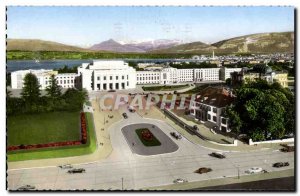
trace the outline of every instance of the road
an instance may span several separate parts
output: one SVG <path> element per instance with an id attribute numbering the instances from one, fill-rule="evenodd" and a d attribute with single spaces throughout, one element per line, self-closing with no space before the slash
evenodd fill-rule
<path id="1" fill-rule="evenodd" d="M 136 113 L 127 112 L 129 118 L 121 121 L 112 125 L 109 130 L 113 151 L 108 158 L 97 162 L 75 165 L 76 168 L 85 168 L 87 173 L 77 174 L 68 174 L 66 170 L 61 169 L 55 166 L 42 168 L 33 168 L 13 170 L 8 170 L 8 188 L 12 190 L 27 184 L 34 185 L 37 189 L 50 190 L 67 190 L 80 189 L 93 190 L 122 189 L 122 177 L 123 179 L 123 189 L 131 190 L 135 190 L 147 187 L 151 187 L 172 184 L 174 179 L 181 178 L 186 179 L 190 182 L 230 177 L 240 175 L 249 175 L 244 172 L 251 167 L 261 167 L 270 172 L 294 168 L 294 154 L 265 149 L 260 151 L 238 152 L 224 151 L 226 158 L 222 159 L 211 157 L 208 154 L 215 151 L 190 142 L 185 137 L 181 140 L 177 140 L 171 137 L 169 133 L 175 130 L 163 121 L 143 118 Z M 132 152 L 121 132 L 121 128 L 127 125 L 136 123 L 150 123 L 159 127 L 180 147 L 177 151 L 170 153 L 147 156 L 137 155 Z M 197 174 L 193 172 L 200 167 L 210 167 L 214 171 L 204 174 Z M 290 166 L 283 168 L 273 168 L 272 164 L 280 161 L 288 161 Z M 126 111 L 124 107 L 120 112 Z"/>

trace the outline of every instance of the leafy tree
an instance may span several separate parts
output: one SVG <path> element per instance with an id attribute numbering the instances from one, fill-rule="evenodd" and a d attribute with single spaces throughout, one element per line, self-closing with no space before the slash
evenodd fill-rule
<path id="1" fill-rule="evenodd" d="M 226 85 L 230 86 L 232 81 L 231 78 L 227 78 L 225 82 L 226 84 Z"/>
<path id="2" fill-rule="evenodd" d="M 228 107 L 227 109 L 226 107 L 226 115 L 229 119 L 228 123 L 229 125 L 230 128 L 231 126 L 231 131 L 237 134 L 241 133 L 240 132 L 240 129 L 242 125 L 242 122 L 237 112 L 233 110 L 233 108 L 232 107 Z"/>
<path id="3" fill-rule="evenodd" d="M 259 141 L 269 139 L 283 138 L 288 133 L 294 133 L 295 129 L 294 123 L 295 115 L 295 111 L 294 96 L 286 89 L 275 83 L 271 85 L 262 80 L 259 80 L 255 82 L 250 82 L 241 86 L 234 91 L 237 97 L 232 107 L 228 107 L 226 110 L 226 114 L 229 118 L 229 127 L 235 132 L 239 132 L 244 133 L 251 137 L 255 141 Z"/>
<path id="4" fill-rule="evenodd" d="M 24 86 L 21 93 L 22 97 L 25 101 L 25 102 L 29 104 L 36 103 L 38 102 L 40 95 L 40 91 L 39 87 L 40 87 L 37 77 L 33 74 L 32 73 L 28 73 L 24 78 Z"/>
<path id="5" fill-rule="evenodd" d="M 61 96 L 61 86 L 58 85 L 57 80 L 54 75 L 51 75 L 50 81 L 50 85 L 46 88 L 47 95 L 51 98 L 55 100 L 59 99 Z"/>

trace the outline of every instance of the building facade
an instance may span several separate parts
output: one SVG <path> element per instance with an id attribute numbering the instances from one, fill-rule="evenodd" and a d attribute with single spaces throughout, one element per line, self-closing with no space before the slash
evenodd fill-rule
<path id="1" fill-rule="evenodd" d="M 207 87 L 197 95 L 195 100 L 191 101 L 191 105 L 190 114 L 192 116 L 197 120 L 203 123 L 209 122 L 210 123 L 215 126 L 217 126 L 218 130 L 226 132 L 230 132 L 230 130 L 228 124 L 228 119 L 224 117 L 224 113 L 226 106 L 230 105 L 234 100 L 232 93 L 227 90 L 223 88 Z"/>
<path id="2" fill-rule="evenodd" d="M 128 64 L 123 61 L 117 61 L 115 60 L 111 61 L 107 60 L 105 61 L 95 61 L 91 63 L 85 63 L 81 65 L 83 66 L 78 67 L 78 75 L 80 75 L 82 83 L 82 88 L 85 88 L 87 90 L 92 90 L 96 91 L 100 90 L 114 90 L 135 89 L 137 81 L 136 80 L 137 76 L 136 75 L 136 70 L 133 68 L 128 66 Z"/>

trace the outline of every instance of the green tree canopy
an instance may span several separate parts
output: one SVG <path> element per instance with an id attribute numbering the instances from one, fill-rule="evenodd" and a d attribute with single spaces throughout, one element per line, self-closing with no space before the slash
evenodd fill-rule
<path id="1" fill-rule="evenodd" d="M 257 81 L 248 83 L 243 85 L 235 91 L 237 97 L 233 105 L 233 106 L 226 108 L 226 114 L 229 119 L 229 124 L 232 131 L 239 133 L 244 133 L 251 137 L 255 141 L 259 141 L 261 140 L 283 138 L 288 133 L 294 133 L 295 128 L 294 126 L 295 112 L 294 97 L 288 90 L 283 88 L 277 84 L 270 85 L 261 79 Z"/>
<path id="2" fill-rule="evenodd" d="M 61 87 L 58 85 L 57 80 L 54 75 L 51 75 L 50 81 L 50 85 L 46 88 L 47 96 L 48 96 L 53 99 L 59 99 L 61 96 Z"/>
<path id="3" fill-rule="evenodd" d="M 26 102 L 30 104 L 35 103 L 37 103 L 39 99 L 40 95 L 40 91 L 39 87 L 40 87 L 37 77 L 33 74 L 32 73 L 28 73 L 24 78 L 24 86 L 21 93 L 22 97 Z"/>

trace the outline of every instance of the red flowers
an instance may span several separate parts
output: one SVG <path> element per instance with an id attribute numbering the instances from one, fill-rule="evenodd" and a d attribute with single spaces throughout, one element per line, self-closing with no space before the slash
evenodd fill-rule
<path id="1" fill-rule="evenodd" d="M 85 115 L 83 112 L 80 114 L 81 124 L 81 140 L 75 141 L 70 141 L 58 142 L 43 144 L 26 145 L 10 146 L 9 146 L 7 150 L 9 151 L 22 150 L 44 148 L 54 147 L 69 146 L 77 145 L 86 144 L 87 140 L 87 135 L 86 122 Z"/>
<path id="2" fill-rule="evenodd" d="M 82 111 L 81 116 L 81 140 L 82 144 L 86 144 L 87 140 L 87 136 L 86 123 L 85 115 Z"/>
<path id="3" fill-rule="evenodd" d="M 151 132 L 147 129 L 146 129 L 142 131 L 141 135 L 143 139 L 149 141 L 153 139 L 153 136 Z"/>

